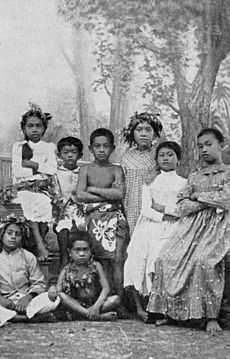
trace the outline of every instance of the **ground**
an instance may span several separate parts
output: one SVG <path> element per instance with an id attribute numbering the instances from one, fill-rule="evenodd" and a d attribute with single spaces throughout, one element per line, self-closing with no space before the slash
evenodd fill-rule
<path id="1" fill-rule="evenodd" d="M 204 331 L 187 328 L 180 328 L 171 326 L 159 327 L 155 327 L 151 324 L 144 324 L 138 321 L 124 320 L 111 323 L 88 322 L 84 321 L 76 322 L 67 322 L 32 324 L 16 323 L 0 328 L 0 358 L 22 359 L 39 359 L 43 358 L 68 359 L 103 359 L 107 358 L 112 359 L 196 359 L 229 359 L 230 355 L 230 331 L 225 331 L 221 334 L 213 337 L 207 335 Z"/>

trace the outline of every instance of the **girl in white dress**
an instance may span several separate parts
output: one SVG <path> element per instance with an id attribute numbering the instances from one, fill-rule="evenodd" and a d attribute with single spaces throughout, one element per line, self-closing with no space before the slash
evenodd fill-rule
<path id="1" fill-rule="evenodd" d="M 133 233 L 128 249 L 128 255 L 124 269 L 124 286 L 127 287 L 131 286 L 138 315 L 144 322 L 148 319 L 147 314 L 142 307 L 141 302 L 140 295 L 145 296 L 149 295 L 153 278 L 155 261 L 161 249 L 176 225 L 176 221 L 178 217 L 177 206 L 177 197 L 184 187 L 186 183 L 185 179 L 176 174 L 176 170 L 178 162 L 181 157 L 181 152 L 180 147 L 176 142 L 170 141 L 166 141 L 157 146 L 156 153 L 156 160 L 160 170 L 160 174 L 155 179 L 152 183 L 143 185 L 142 194 L 142 209 Z"/>
<path id="2" fill-rule="evenodd" d="M 13 182 L 17 191 L 17 196 L 13 203 L 20 203 L 24 214 L 25 218 L 30 221 L 32 230 L 37 246 L 37 250 L 38 260 L 42 261 L 47 259 L 49 253 L 45 246 L 43 237 L 41 233 L 42 224 L 52 222 L 51 194 L 52 190 L 52 175 L 56 174 L 57 166 L 55 144 L 41 141 L 48 125 L 48 121 L 53 117 L 49 114 L 45 113 L 36 105 L 30 103 L 31 109 L 22 116 L 21 127 L 25 137 L 25 141 L 14 143 L 12 153 L 12 168 Z"/>

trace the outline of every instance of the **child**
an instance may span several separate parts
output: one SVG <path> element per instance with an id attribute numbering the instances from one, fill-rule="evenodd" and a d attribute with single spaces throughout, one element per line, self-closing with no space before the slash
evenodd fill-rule
<path id="1" fill-rule="evenodd" d="M 73 314 L 73 319 L 78 318 L 84 318 L 92 321 L 97 320 L 115 320 L 117 315 L 114 311 L 121 301 L 117 295 L 109 296 L 110 288 L 101 265 L 97 262 L 93 260 L 89 243 L 88 233 L 82 231 L 76 240 L 73 241 L 69 251 L 70 261 L 61 272 L 59 276 L 57 286 L 51 286 L 48 292 L 50 300 L 55 301 L 59 296 L 64 307 Z"/>
<path id="2" fill-rule="evenodd" d="M 56 174 L 57 164 L 55 150 L 55 145 L 52 143 L 46 143 L 41 140 L 47 128 L 51 115 L 43 112 L 38 106 L 30 103 L 31 109 L 22 116 L 21 127 L 25 137 L 25 141 L 14 143 L 12 153 L 12 169 L 13 181 L 17 190 L 17 197 L 13 202 L 20 203 L 22 207 L 23 213 L 26 219 L 30 221 L 33 233 L 37 246 L 38 260 L 42 261 L 47 259 L 49 253 L 45 246 L 43 237 L 41 233 L 45 223 L 52 221 L 52 212 L 51 199 L 48 193 L 52 193 L 52 184 L 51 175 Z"/>
<path id="3" fill-rule="evenodd" d="M 83 143 L 77 138 L 69 136 L 70 137 L 63 138 L 57 143 L 58 154 L 63 163 L 57 170 L 57 175 L 58 189 L 60 193 L 61 207 L 58 214 L 59 220 L 55 229 L 56 230 L 60 251 L 60 267 L 61 269 L 67 264 L 68 260 L 67 246 L 69 238 L 69 233 L 75 223 L 76 227 L 84 225 L 84 220 L 83 213 L 75 199 L 79 168 L 77 165 L 77 161 L 82 157 L 83 151 Z"/>
<path id="4" fill-rule="evenodd" d="M 21 219 L 9 215 L 2 223 L 3 227 L 3 232 L 1 236 L 0 269 L 0 327 L 7 321 L 13 318 L 20 320 L 31 319 L 36 313 L 45 313 L 55 309 L 59 303 L 59 299 L 52 303 L 45 292 L 46 285 L 44 276 L 40 269 L 35 256 L 31 253 L 21 247 L 25 231 L 25 225 Z"/>
<path id="5" fill-rule="evenodd" d="M 229 211 L 230 207 L 230 168 L 222 163 L 221 155 L 224 139 L 220 131 L 212 128 L 207 128 L 200 132 L 197 139 L 199 151 L 202 162 L 202 168 L 198 171 L 189 176 L 187 187 L 179 204 L 182 217 L 179 221 L 177 226 L 162 250 L 156 262 L 155 273 L 151 294 L 147 310 L 151 312 L 161 313 L 177 321 L 184 321 L 192 319 L 206 319 L 206 333 L 215 333 L 221 330 L 217 321 L 220 309 L 224 287 L 224 258 L 230 247 Z"/>
<path id="6" fill-rule="evenodd" d="M 92 133 L 90 137 L 90 144 L 89 148 L 94 157 L 94 161 L 80 168 L 77 189 L 77 200 L 85 203 L 85 217 L 87 228 L 92 240 L 93 250 L 96 260 L 100 261 L 109 279 L 111 272 L 113 279 L 113 283 L 117 293 L 120 297 L 123 290 L 123 268 L 128 240 L 128 225 L 122 211 L 122 202 L 124 195 L 124 175 L 121 166 L 112 164 L 109 160 L 111 153 L 115 150 L 114 137 L 110 130 L 103 128 L 99 128 Z"/>
<path id="7" fill-rule="evenodd" d="M 142 186 L 145 180 L 150 178 L 153 180 L 157 173 L 155 167 L 155 151 L 158 141 L 155 141 L 155 137 L 160 138 L 162 127 L 161 123 L 158 119 L 158 114 L 141 113 L 141 114 L 136 113 L 131 119 L 130 124 L 123 130 L 124 141 L 130 145 L 121 158 L 121 164 L 125 172 L 126 190 L 125 194 L 124 205 L 130 230 L 130 236 L 131 236 L 141 211 Z"/>
<path id="8" fill-rule="evenodd" d="M 163 245 L 175 226 L 177 217 L 176 203 L 178 194 L 184 187 L 187 180 L 177 175 L 176 170 L 178 162 L 181 158 L 181 153 L 180 146 L 176 143 L 172 141 L 164 141 L 156 149 L 156 160 L 161 172 L 150 185 L 143 184 L 142 194 L 142 207 L 141 212 L 132 236 L 131 241 L 128 247 L 128 257 L 125 263 L 124 270 L 124 286 L 133 286 L 133 293 L 138 315 L 142 321 L 148 320 L 147 313 L 143 310 L 138 292 L 143 296 L 147 296 L 150 292 L 154 270 L 155 261 Z"/>

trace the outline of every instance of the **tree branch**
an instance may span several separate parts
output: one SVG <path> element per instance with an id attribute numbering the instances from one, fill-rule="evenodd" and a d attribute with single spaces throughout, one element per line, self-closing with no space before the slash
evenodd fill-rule
<path id="1" fill-rule="evenodd" d="M 62 45 L 60 44 L 59 43 L 59 47 L 63 55 L 63 56 L 71 69 L 76 77 L 76 71 L 77 71 L 76 67 L 73 62 L 72 62 L 70 58 L 65 51 Z"/>
<path id="2" fill-rule="evenodd" d="M 174 104 L 168 103 L 166 104 L 175 112 L 179 115 L 181 114 L 180 110 L 173 105 Z"/>
<path id="3" fill-rule="evenodd" d="M 112 93 L 110 92 L 108 87 L 106 83 L 106 79 L 105 74 L 103 61 L 102 54 L 103 51 L 102 46 L 102 42 L 100 45 L 100 50 L 99 54 L 100 64 L 101 74 L 104 80 L 103 83 L 104 88 L 106 92 L 110 98 L 111 100 L 112 96 Z"/>
<path id="4" fill-rule="evenodd" d="M 140 46 L 154 53 L 159 54 L 163 53 L 164 47 L 159 47 L 153 44 L 153 42 L 147 38 L 147 37 L 143 35 L 139 35 L 139 38 L 135 40 L 139 45 Z"/>

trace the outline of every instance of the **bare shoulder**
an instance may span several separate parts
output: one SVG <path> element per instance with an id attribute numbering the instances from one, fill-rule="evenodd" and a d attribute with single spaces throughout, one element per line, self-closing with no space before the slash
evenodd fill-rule
<path id="1" fill-rule="evenodd" d="M 97 270 L 99 271 L 103 270 L 102 265 L 97 261 L 93 261 L 94 264 Z"/>
<path id="2" fill-rule="evenodd" d="M 85 165 L 81 165 L 79 169 L 79 174 L 87 174 L 88 170 L 88 168 L 89 164 L 83 164 Z"/>

